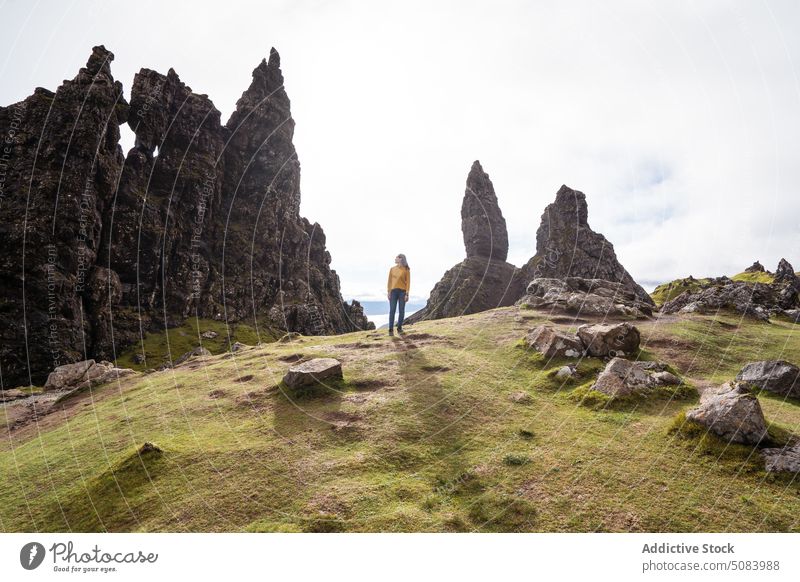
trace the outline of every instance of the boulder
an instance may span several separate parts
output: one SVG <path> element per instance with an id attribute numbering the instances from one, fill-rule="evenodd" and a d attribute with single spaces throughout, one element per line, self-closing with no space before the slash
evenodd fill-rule
<path id="1" fill-rule="evenodd" d="M 96 364 L 94 359 L 90 359 L 70 364 L 62 365 L 57 367 L 50 373 L 44 386 L 44 390 L 57 390 L 67 388 L 76 385 L 82 381 L 87 371 Z"/>
<path id="2" fill-rule="evenodd" d="M 589 279 L 578 277 L 568 277 L 563 279 L 545 278 L 535 278 L 528 283 L 525 294 L 514 304 L 520 306 L 526 305 L 534 308 L 563 311 L 578 315 L 627 316 L 639 318 L 652 316 L 652 306 L 644 302 L 633 292 L 622 284 L 600 279 Z"/>
<path id="3" fill-rule="evenodd" d="M 530 347 L 541 353 L 547 358 L 575 358 L 580 357 L 583 353 L 584 349 L 583 345 L 577 336 L 573 334 L 568 334 L 560 332 L 548 325 L 542 325 L 535 328 L 526 335 L 524 342 Z"/>
<path id="4" fill-rule="evenodd" d="M 217 337 L 218 337 L 218 333 L 216 331 L 210 330 L 206 330 L 208 331 L 204 331 L 201 335 L 201 338 L 206 339 L 213 339 Z"/>
<path id="5" fill-rule="evenodd" d="M 747 383 L 767 391 L 785 396 L 800 397 L 800 368 L 788 362 L 780 360 L 751 362 L 744 366 L 737 376 L 735 380 Z"/>
<path id="6" fill-rule="evenodd" d="M 633 355 L 639 349 L 640 339 L 640 334 L 637 328 L 628 322 L 610 324 L 584 324 L 577 328 L 577 335 L 583 344 L 588 355 L 599 357 L 623 357 Z"/>
<path id="7" fill-rule="evenodd" d="M 767 437 L 767 431 L 766 422 L 758 400 L 751 392 L 746 383 L 736 382 L 724 384 L 714 389 L 707 389 L 701 397 L 700 405 L 686 413 L 686 418 L 702 425 L 715 434 L 729 442 L 748 444 L 757 444 Z"/>
<path id="8" fill-rule="evenodd" d="M 45 391 L 82 389 L 91 386 L 96 386 L 126 376 L 135 374 L 134 370 L 123 368 L 116 368 L 112 363 L 105 361 L 97 363 L 92 359 L 57 367 L 49 376 L 44 388 Z"/>
<path id="9" fill-rule="evenodd" d="M 231 345 L 230 351 L 233 352 L 237 352 L 247 348 L 248 346 L 244 344 L 237 341 Z"/>
<path id="10" fill-rule="evenodd" d="M 795 444 L 780 448 L 767 448 L 760 450 L 765 462 L 765 470 L 768 472 L 779 472 L 796 473 L 800 472 L 800 444 Z"/>
<path id="11" fill-rule="evenodd" d="M 680 378 L 667 371 L 664 364 L 653 362 L 630 361 L 616 356 L 610 360 L 603 371 L 601 372 L 592 388 L 613 397 L 627 396 L 634 394 L 645 395 L 657 386 L 676 385 L 681 383 Z"/>
<path id="12" fill-rule="evenodd" d="M 288 386 L 292 388 L 317 384 L 326 380 L 343 379 L 341 362 L 333 358 L 314 358 L 291 367 L 283 378 L 283 382 Z"/>

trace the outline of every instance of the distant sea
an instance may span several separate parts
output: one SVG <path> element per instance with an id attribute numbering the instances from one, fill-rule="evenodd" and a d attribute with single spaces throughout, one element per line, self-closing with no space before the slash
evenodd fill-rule
<path id="1" fill-rule="evenodd" d="M 368 320 L 374 323 L 377 329 L 388 326 L 389 314 L 389 304 L 388 300 L 382 301 L 366 301 L 358 300 L 363 307 Z M 408 301 L 405 306 L 404 316 L 408 317 L 412 314 L 425 306 L 426 301 Z M 397 321 L 397 311 L 395 317 L 395 324 Z"/>

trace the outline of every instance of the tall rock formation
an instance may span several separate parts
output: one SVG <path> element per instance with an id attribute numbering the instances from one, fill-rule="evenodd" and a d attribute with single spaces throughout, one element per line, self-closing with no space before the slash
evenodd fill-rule
<path id="1" fill-rule="evenodd" d="M 568 277 L 578 277 L 586 279 L 597 279 L 620 283 L 635 294 L 644 303 L 654 305 L 652 298 L 631 276 L 618 261 L 612 245 L 602 234 L 594 232 L 588 225 L 588 210 L 585 194 L 562 185 L 556 195 L 556 200 L 545 208 L 536 237 L 536 254 L 521 268 L 526 282 L 539 278 L 564 279 Z"/>
<path id="2" fill-rule="evenodd" d="M 467 258 L 476 257 L 486 257 L 500 261 L 506 261 L 508 253 L 508 238 L 506 224 L 501 212 L 492 182 L 484 171 L 479 161 L 475 160 L 472 166 L 467 181 L 467 187 L 461 210 L 462 228 Z"/>
<path id="3" fill-rule="evenodd" d="M 447 271 L 431 292 L 426 306 L 405 319 L 408 324 L 427 319 L 437 319 L 475 313 L 498 307 L 512 305 L 523 293 L 524 285 L 519 268 L 505 261 L 508 251 L 508 237 L 505 220 L 501 213 L 491 180 L 483 170 L 479 161 L 475 161 L 469 173 L 461 212 L 462 228 L 467 258 Z"/>
<path id="4" fill-rule="evenodd" d="M 40 88 L 23 102 L 0 109 L 0 133 L 6 143 L 0 153 L 0 244 L 4 250 L 0 272 L 0 375 L 3 387 L 41 382 L 55 366 L 89 358 L 112 359 L 144 332 L 182 323 L 188 317 L 212 318 L 311 334 L 339 333 L 372 327 L 358 302 L 344 303 L 321 227 L 300 216 L 300 170 L 292 139 L 294 125 L 276 50 L 254 70 L 252 81 L 226 126 L 208 96 L 195 94 L 172 69 L 165 75 L 143 68 L 134 78 L 129 107 L 109 68 L 114 55 L 101 46 L 94 48 L 86 67 L 54 93 Z M 119 126 L 127 121 L 136 135 L 136 144 L 125 158 L 121 152 Z"/>

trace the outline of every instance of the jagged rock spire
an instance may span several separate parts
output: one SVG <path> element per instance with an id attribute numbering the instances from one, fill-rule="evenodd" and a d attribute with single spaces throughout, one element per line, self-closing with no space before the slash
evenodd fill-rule
<path id="1" fill-rule="evenodd" d="M 461 212 L 463 233 L 467 257 L 479 256 L 498 260 L 505 261 L 508 253 L 508 237 L 506 223 L 499 206 L 492 182 L 477 159 L 473 164 L 467 179 L 466 189 Z"/>
<path id="2" fill-rule="evenodd" d="M 644 302 L 653 305 L 653 301 L 644 289 L 635 282 L 631 276 L 618 261 L 612 245 L 602 234 L 594 232 L 588 225 L 588 207 L 584 193 L 562 185 L 558 191 L 554 202 L 545 208 L 537 234 L 536 254 L 523 268 L 527 280 L 543 277 L 561 279 L 568 277 L 579 277 L 589 279 L 600 279 L 621 283 L 633 292 Z"/>

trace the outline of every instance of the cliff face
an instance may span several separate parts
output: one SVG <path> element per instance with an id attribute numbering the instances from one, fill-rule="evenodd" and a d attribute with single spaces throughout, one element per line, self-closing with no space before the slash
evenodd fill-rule
<path id="1" fill-rule="evenodd" d="M 95 47 L 86 67 L 54 93 L 40 88 L 27 100 L 0 110 L 2 210 L 0 276 L 0 362 L 3 387 L 41 382 L 54 366 L 92 357 L 109 360 L 147 331 L 178 324 L 190 316 L 256 324 L 309 334 L 341 333 L 371 327 L 358 302 L 344 303 L 321 227 L 300 216 L 300 169 L 292 139 L 294 125 L 276 51 L 255 69 L 252 82 L 226 126 L 208 96 L 193 93 L 172 69 L 165 75 L 143 68 L 134 78 L 129 106 L 109 67 L 114 55 L 102 47 Z M 136 145 L 125 158 L 119 145 L 119 126 L 127 121 L 136 135 Z"/>
<path id="2" fill-rule="evenodd" d="M 654 306 L 653 300 L 618 261 L 612 245 L 602 234 L 594 232 L 588 224 L 588 210 L 585 194 L 563 185 L 556 194 L 556 200 L 545 208 L 536 237 L 536 254 L 522 268 L 526 282 L 539 278 L 563 279 L 569 277 L 578 277 L 586 279 L 599 279 L 619 283 L 634 293 L 641 301 Z"/>
<path id="3" fill-rule="evenodd" d="M 447 271 L 431 292 L 425 307 L 407 318 L 408 323 L 429 319 L 436 319 L 474 313 L 512 304 L 524 293 L 525 285 L 519 269 L 505 260 L 508 252 L 508 238 L 506 225 L 490 178 L 484 171 L 479 161 L 475 161 L 468 175 L 461 213 L 462 230 L 467 258 Z"/>

